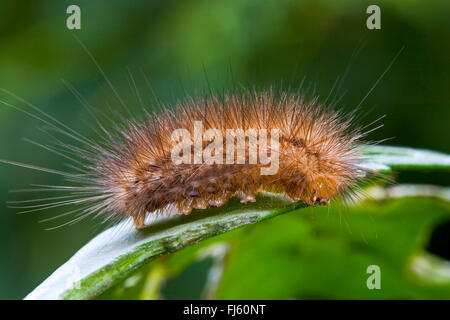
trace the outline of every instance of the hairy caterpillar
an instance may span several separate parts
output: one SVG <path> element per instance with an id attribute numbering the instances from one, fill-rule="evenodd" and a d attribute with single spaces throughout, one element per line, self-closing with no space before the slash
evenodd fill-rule
<path id="1" fill-rule="evenodd" d="M 65 144 L 56 139 L 53 151 L 68 154 L 75 163 L 74 168 L 79 172 L 67 173 L 10 162 L 16 164 L 63 175 L 77 186 L 51 186 L 46 190 L 71 192 L 68 196 L 56 197 L 54 203 L 30 206 L 31 211 L 76 204 L 78 209 L 68 213 L 79 213 L 79 219 L 92 214 L 104 215 L 106 219 L 132 217 L 135 228 L 144 228 L 146 215 L 163 212 L 169 206 L 176 206 L 180 214 L 189 214 L 192 209 L 203 209 L 209 206 L 220 206 L 233 196 L 240 195 L 243 202 L 254 202 L 257 193 L 263 191 L 282 192 L 295 201 L 302 201 L 310 205 L 326 205 L 337 195 L 349 192 L 367 172 L 357 164 L 361 157 L 356 148 L 359 139 L 365 134 L 351 126 L 352 118 L 319 103 L 317 99 L 307 99 L 298 94 L 269 91 L 258 92 L 248 90 L 243 93 L 228 93 L 221 96 L 213 94 L 197 99 L 191 98 L 179 103 L 172 109 L 164 109 L 156 113 L 146 113 L 144 121 L 130 120 L 113 132 L 108 131 L 98 122 L 103 132 L 103 141 L 95 142 L 84 137 L 35 107 L 42 117 L 34 115 L 54 129 L 82 143 L 84 147 L 80 148 Z M 190 140 L 181 145 L 186 157 L 191 160 L 208 149 L 217 162 L 177 163 L 173 158 L 175 142 L 173 136 L 174 131 L 181 129 L 194 137 L 195 122 L 201 122 L 203 126 L 202 136 L 210 130 L 223 137 L 227 136 L 227 130 L 247 132 L 242 144 L 218 145 L 211 149 L 211 135 L 202 140 L 198 151 Z M 257 149 L 259 154 L 277 155 L 278 163 L 276 172 L 264 175 L 261 170 L 268 165 L 249 161 Z M 250 132 L 269 132 L 272 137 L 273 128 L 277 130 L 277 146 L 269 145 Z M 245 157 L 244 162 L 237 161 L 239 152 Z"/>

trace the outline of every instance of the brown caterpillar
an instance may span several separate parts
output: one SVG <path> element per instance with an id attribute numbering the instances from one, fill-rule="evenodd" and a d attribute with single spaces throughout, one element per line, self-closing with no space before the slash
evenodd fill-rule
<path id="1" fill-rule="evenodd" d="M 173 110 L 165 110 L 160 114 L 149 115 L 147 120 L 141 123 L 130 123 L 127 129 L 121 132 L 121 143 L 111 142 L 112 152 L 104 153 L 92 161 L 95 185 L 99 186 L 109 196 L 103 201 L 109 211 L 132 217 L 136 228 L 143 228 L 146 215 L 157 210 L 161 210 L 175 203 L 181 214 L 188 214 L 193 208 L 203 209 L 209 206 L 220 206 L 230 198 L 240 193 L 244 195 L 241 202 L 254 202 L 256 194 L 261 191 L 283 192 L 294 200 L 301 200 L 310 205 L 326 205 L 336 194 L 344 192 L 354 185 L 362 170 L 356 165 L 359 157 L 354 145 L 362 135 L 357 131 L 350 132 L 350 118 L 344 121 L 339 113 L 322 106 L 315 100 L 307 101 L 297 95 L 284 93 L 278 97 L 271 91 L 259 93 L 249 91 L 243 95 L 229 94 L 222 98 L 214 96 L 182 102 Z M 194 121 L 202 121 L 205 130 L 216 129 L 225 137 L 227 129 L 279 129 L 279 168 L 275 174 L 261 175 L 261 164 L 226 164 L 227 153 L 236 160 L 237 154 L 237 140 L 234 148 L 223 147 L 223 153 L 219 156 L 223 163 L 175 164 L 170 156 L 174 146 L 171 136 L 174 129 L 185 128 L 193 135 Z M 250 158 L 251 138 L 246 137 L 245 156 Z M 202 141 L 202 152 L 207 148 L 208 142 Z M 194 157 L 192 147 L 188 155 Z"/>
<path id="2" fill-rule="evenodd" d="M 81 158 L 83 162 L 75 160 L 79 173 L 67 173 L 20 164 L 20 165 L 64 175 L 70 181 L 79 183 L 79 186 L 50 186 L 47 191 L 71 191 L 71 196 L 52 198 L 65 200 L 29 207 L 34 211 L 55 207 L 76 204 L 81 218 L 94 213 L 98 215 L 105 214 L 106 219 L 132 217 L 135 228 L 145 227 L 145 219 L 148 214 L 163 212 L 169 206 L 176 206 L 180 214 L 189 214 L 193 208 L 202 209 L 212 206 L 220 206 L 233 196 L 243 195 L 241 202 L 254 202 L 257 193 L 263 191 L 282 192 L 295 201 L 301 200 L 309 205 L 326 205 L 338 194 L 349 192 L 366 172 L 357 165 L 361 157 L 356 148 L 356 144 L 363 135 L 359 130 L 351 128 L 352 118 L 322 105 L 315 99 L 307 100 L 298 94 L 284 93 L 277 94 L 270 90 L 263 92 L 246 91 L 242 94 L 229 93 L 221 97 L 213 94 L 197 99 L 192 98 L 177 104 L 173 110 L 165 109 L 158 113 L 147 113 L 144 121 L 130 121 L 123 127 L 112 133 L 100 126 L 104 134 L 104 141 L 96 143 L 80 135 L 35 107 L 44 116 L 40 119 L 57 131 L 81 142 L 85 147 L 79 148 L 56 141 L 57 147 Z M 175 143 L 172 137 L 174 131 L 181 128 L 193 136 L 195 121 L 202 122 L 204 133 L 213 128 L 217 134 L 225 137 L 228 130 L 241 129 L 245 132 L 269 132 L 272 139 L 274 129 L 278 130 L 278 143 L 276 149 L 251 134 L 244 137 L 244 149 L 239 149 L 238 142 L 231 147 L 223 145 L 219 155 L 219 144 L 211 153 L 219 163 L 175 163 L 172 157 Z M 272 174 L 263 175 L 261 170 L 268 165 L 248 161 L 258 148 L 270 155 L 278 154 L 278 170 Z M 199 151 L 187 143 L 180 145 L 190 151 L 183 155 L 191 160 L 197 152 L 204 153 L 211 143 L 206 139 L 201 142 Z M 238 152 L 245 156 L 245 163 L 237 163 Z"/>

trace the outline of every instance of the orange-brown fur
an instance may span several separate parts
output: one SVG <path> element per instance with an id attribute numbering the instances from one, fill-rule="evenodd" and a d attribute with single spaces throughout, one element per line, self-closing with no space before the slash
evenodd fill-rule
<path id="1" fill-rule="evenodd" d="M 107 209 L 133 218 L 136 227 L 143 227 L 146 215 L 165 208 L 170 205 L 176 205 L 181 213 L 188 214 L 194 208 L 202 209 L 211 206 L 219 206 L 235 195 L 243 194 L 241 202 L 253 202 L 257 193 L 261 191 L 272 191 L 283 192 L 296 201 L 300 200 L 310 205 L 326 205 L 337 194 L 346 190 L 354 185 L 360 170 L 356 164 L 359 157 L 354 145 L 361 136 L 357 130 L 351 131 L 349 118 L 321 105 L 315 100 L 306 100 L 295 94 L 277 94 L 269 91 L 264 93 L 227 94 L 223 97 L 212 96 L 180 102 L 173 110 L 165 110 L 158 114 L 149 115 L 145 121 L 130 123 L 111 147 L 112 151 L 104 153 L 96 159 L 94 167 L 97 184 L 104 186 L 111 196 L 107 200 Z M 171 151 L 174 144 L 171 140 L 172 131 L 183 127 L 192 133 L 194 121 L 203 121 L 204 130 L 215 128 L 220 130 L 225 138 L 225 129 L 280 129 L 279 168 L 275 175 L 260 175 L 261 164 L 224 164 L 174 164 L 171 158 Z"/>

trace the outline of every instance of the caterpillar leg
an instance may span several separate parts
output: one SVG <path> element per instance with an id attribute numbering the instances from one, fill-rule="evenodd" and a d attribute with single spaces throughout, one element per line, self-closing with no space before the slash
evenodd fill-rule
<path id="1" fill-rule="evenodd" d="M 185 215 L 190 214 L 193 208 L 192 205 L 194 200 L 190 199 L 188 200 L 181 201 L 177 203 L 177 208 L 179 212 L 179 214 L 181 214 Z"/>
<path id="2" fill-rule="evenodd" d="M 251 203 L 256 202 L 256 191 L 254 190 L 247 190 L 243 192 L 245 193 L 244 194 L 240 201 L 242 203 Z"/>
<path id="3" fill-rule="evenodd" d="M 144 215 L 140 215 L 135 217 L 133 215 L 133 223 L 136 229 L 140 230 L 146 227 L 145 222 L 145 217 L 146 219 L 145 213 Z"/>

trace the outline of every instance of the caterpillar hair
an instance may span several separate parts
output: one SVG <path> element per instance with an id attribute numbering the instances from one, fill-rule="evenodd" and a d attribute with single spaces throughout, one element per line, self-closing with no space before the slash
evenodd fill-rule
<path id="1" fill-rule="evenodd" d="M 259 192 L 267 191 L 283 193 L 295 201 L 302 201 L 309 205 L 327 205 L 338 195 L 350 198 L 356 194 L 359 185 L 371 171 L 358 165 L 363 160 L 358 148 L 362 138 L 380 126 L 367 131 L 353 124 L 355 112 L 388 70 L 402 50 L 400 50 L 355 110 L 350 115 L 334 109 L 335 103 L 328 106 L 317 98 L 307 98 L 299 92 L 293 93 L 274 90 L 256 90 L 228 91 L 221 95 L 212 92 L 196 98 L 188 96 L 171 108 L 160 107 L 158 111 L 145 111 L 143 119 L 123 119 L 111 129 L 106 129 L 93 112 L 92 108 L 72 86 L 66 84 L 94 118 L 101 133 L 100 139 L 95 141 L 82 135 L 30 103 L 6 90 L 0 89 L 27 105 L 33 111 L 28 111 L 5 101 L 0 102 L 23 112 L 45 124 L 52 141 L 50 145 L 34 143 L 71 161 L 71 173 L 6 160 L 2 162 L 61 175 L 67 180 L 68 184 L 59 186 L 39 186 L 31 191 L 62 192 L 66 195 L 23 201 L 39 203 L 20 207 L 31 212 L 76 205 L 76 209 L 61 214 L 77 216 L 66 224 L 75 222 L 88 216 L 102 216 L 104 221 L 112 221 L 131 217 L 136 228 L 144 228 L 147 215 L 154 216 L 176 209 L 179 214 L 189 214 L 192 210 L 222 205 L 232 197 L 241 196 L 241 203 L 254 202 Z M 122 106 L 127 107 L 92 55 L 80 42 L 99 69 Z M 77 144 L 67 144 L 54 135 L 52 131 L 72 139 Z"/>
<path id="2" fill-rule="evenodd" d="M 30 104 L 40 115 L 30 114 L 44 122 L 52 129 L 82 143 L 82 148 L 68 145 L 55 138 L 53 147 L 40 145 L 73 161 L 74 172 L 68 173 L 9 161 L 5 162 L 62 175 L 77 185 L 49 186 L 39 190 L 69 192 L 67 196 L 49 198 L 55 202 L 27 206 L 28 212 L 76 204 L 78 208 L 70 213 L 78 213 L 77 220 L 90 215 L 104 215 L 104 220 L 132 217 L 136 228 L 144 228 L 146 215 L 159 214 L 175 206 L 180 214 L 189 214 L 192 209 L 203 209 L 209 206 L 220 206 L 232 197 L 241 196 L 241 202 L 254 202 L 258 193 L 263 191 L 282 192 L 295 201 L 302 201 L 310 205 L 327 205 L 336 195 L 351 192 L 360 180 L 367 174 L 367 170 L 358 166 L 361 156 L 357 148 L 358 143 L 365 134 L 352 125 L 352 118 L 319 103 L 317 98 L 308 100 L 300 94 L 270 91 L 260 92 L 248 90 L 242 93 L 229 92 L 222 96 L 212 94 L 199 98 L 189 98 L 172 108 L 146 114 L 143 120 L 125 120 L 123 126 L 116 126 L 114 131 L 108 131 L 98 122 L 104 136 L 102 141 L 96 142 L 86 138 Z M 174 149 L 173 132 L 183 128 L 190 137 L 195 135 L 194 129 L 197 123 L 201 123 L 205 133 L 212 129 L 219 136 L 225 137 L 228 133 L 240 130 L 247 133 L 241 146 L 236 142 L 230 146 L 220 142 L 213 151 L 215 162 L 192 163 L 196 151 L 191 140 L 179 142 L 180 150 L 187 150 L 188 163 L 178 163 L 173 159 Z M 259 150 L 259 154 L 278 155 L 278 170 L 272 174 L 263 174 L 262 168 L 267 168 L 267 164 L 249 162 L 255 150 Z M 251 135 L 262 131 L 271 133 L 268 138 L 273 138 L 273 131 L 277 130 L 277 146 L 269 145 L 262 139 Z M 200 157 L 213 144 L 205 138 L 200 145 Z M 238 152 L 243 152 L 246 161 L 237 162 Z"/>

